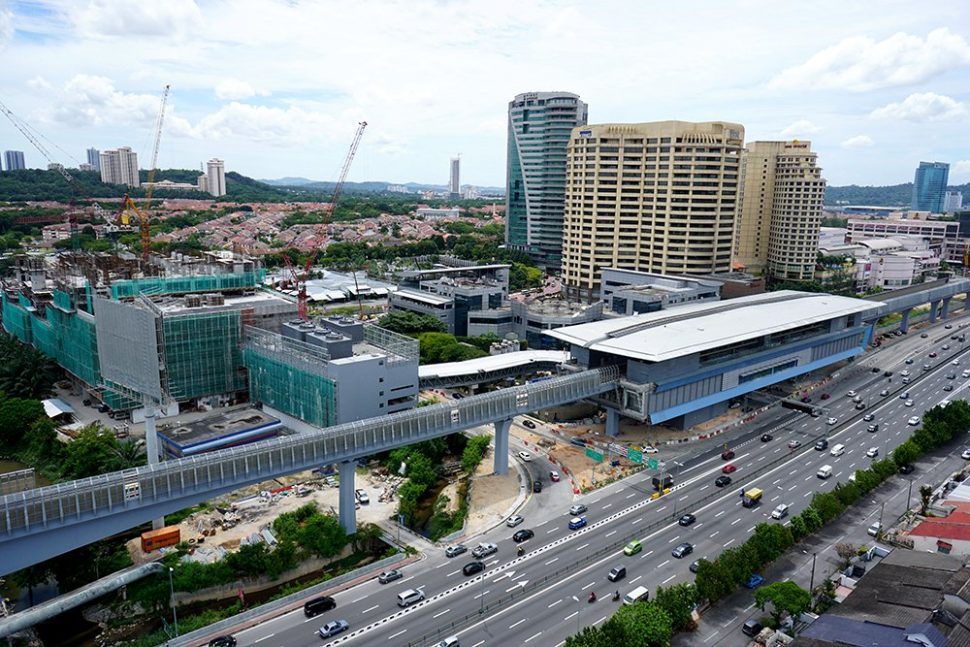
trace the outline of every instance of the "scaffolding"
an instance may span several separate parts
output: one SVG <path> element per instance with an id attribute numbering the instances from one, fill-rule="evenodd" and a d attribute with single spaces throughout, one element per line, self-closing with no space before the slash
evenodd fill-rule
<path id="1" fill-rule="evenodd" d="M 364 337 L 366 342 L 383 350 L 388 353 L 387 361 L 388 365 L 418 362 L 420 351 L 420 344 L 416 339 L 366 323 L 363 327 Z"/>
<path id="2" fill-rule="evenodd" d="M 153 295 L 170 295 L 200 292 L 220 292 L 236 290 L 250 290 L 261 286 L 266 274 L 264 268 L 251 272 L 165 277 L 154 277 L 117 281 L 111 285 L 111 299 L 120 299 L 133 298 L 139 294 Z"/>
<path id="3" fill-rule="evenodd" d="M 163 315 L 162 322 L 166 384 L 165 389 L 172 398 L 180 400 L 242 391 L 246 389 L 245 369 L 241 349 L 241 311 L 230 311 L 168 315 Z"/>
<path id="4" fill-rule="evenodd" d="M 336 421 L 336 383 L 326 376 L 327 363 L 330 358 L 323 348 L 247 326 L 243 346 L 243 361 L 248 371 L 250 400 L 262 403 L 319 427 L 332 426 Z"/>
<path id="5" fill-rule="evenodd" d="M 32 341 L 30 321 L 30 316 L 27 310 L 19 301 L 12 300 L 6 292 L 2 292 L 2 308 L 3 312 L 2 323 L 4 330 L 15 337 L 24 344 L 30 345 Z"/>

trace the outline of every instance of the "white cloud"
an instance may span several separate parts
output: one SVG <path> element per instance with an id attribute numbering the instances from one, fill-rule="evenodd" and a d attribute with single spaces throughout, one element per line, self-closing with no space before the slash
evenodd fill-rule
<path id="1" fill-rule="evenodd" d="M 970 160 L 961 160 L 951 164 L 949 178 L 950 184 L 958 184 L 970 182 Z"/>
<path id="2" fill-rule="evenodd" d="M 74 20 L 82 35 L 89 38 L 100 38 L 114 36 L 120 36 L 128 38 L 139 36 L 161 36 L 176 37 L 189 35 L 202 27 L 202 13 L 193 0 L 165 0 L 161 2 L 133 2 L 129 0 L 91 0 L 85 7 L 75 9 Z"/>
<path id="3" fill-rule="evenodd" d="M 791 136 L 796 137 L 813 134 L 817 134 L 823 130 L 821 127 L 808 120 L 802 119 L 794 122 L 779 132 L 783 136 Z"/>
<path id="4" fill-rule="evenodd" d="M 919 83 L 954 68 L 970 65 L 970 47 L 963 37 L 944 27 L 930 32 L 925 38 L 900 32 L 879 41 L 866 36 L 850 37 L 815 54 L 802 64 L 786 69 L 770 81 L 769 86 L 778 89 L 839 89 L 853 91 L 863 91 Z"/>
<path id="5" fill-rule="evenodd" d="M 967 106 L 951 97 L 930 92 L 909 94 L 902 102 L 895 102 L 874 110 L 870 113 L 870 117 L 885 119 L 902 119 L 915 122 L 928 122 L 941 121 L 963 117 L 968 114 Z"/>
<path id="6" fill-rule="evenodd" d="M 6 3 L 0 3 L 0 48 L 2 48 L 12 39 L 14 34 L 13 13 L 6 7 Z"/>
<path id="7" fill-rule="evenodd" d="M 298 107 L 279 108 L 231 102 L 215 112 L 205 116 L 198 122 L 195 132 L 203 138 L 216 140 L 234 138 L 280 146 L 304 144 L 325 134 L 332 126 L 332 119 L 322 113 L 308 111 Z"/>
<path id="8" fill-rule="evenodd" d="M 268 93 L 264 91 L 258 91 L 248 82 L 237 79 L 226 79 L 218 84 L 215 89 L 215 93 L 218 98 L 224 100 L 235 100 L 244 99 L 259 95 L 265 96 Z"/>
<path id="9" fill-rule="evenodd" d="M 872 138 L 867 135 L 857 135 L 844 140 L 841 144 L 842 148 L 850 149 L 855 148 L 864 148 L 873 146 L 874 142 Z"/>
<path id="10" fill-rule="evenodd" d="M 54 87 L 42 76 L 37 76 L 27 81 L 27 86 L 32 89 L 38 91 L 49 91 Z"/>

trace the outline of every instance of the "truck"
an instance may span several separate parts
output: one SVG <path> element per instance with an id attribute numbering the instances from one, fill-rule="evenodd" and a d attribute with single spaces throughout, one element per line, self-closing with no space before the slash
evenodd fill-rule
<path id="1" fill-rule="evenodd" d="M 177 526 L 169 526 L 156 530 L 147 531 L 141 534 L 141 540 L 142 550 L 146 553 L 165 547 L 175 545 L 180 542 L 180 528 Z"/>
<path id="2" fill-rule="evenodd" d="M 658 491 L 663 490 L 669 489 L 673 484 L 673 478 L 669 475 L 664 475 L 662 481 L 660 477 L 654 476 L 652 480 L 653 488 Z"/>
<path id="3" fill-rule="evenodd" d="M 763 496 L 763 490 L 756 488 L 751 488 L 742 492 L 742 506 L 750 508 L 755 506 L 759 503 Z"/>

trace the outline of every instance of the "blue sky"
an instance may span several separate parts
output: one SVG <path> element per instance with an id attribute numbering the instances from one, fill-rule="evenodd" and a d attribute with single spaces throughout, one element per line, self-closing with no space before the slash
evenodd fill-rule
<path id="1" fill-rule="evenodd" d="M 195 168 L 211 156 L 224 158 L 227 169 L 263 179 L 290 175 L 334 180 L 359 120 L 370 123 L 349 179 L 446 183 L 449 158 L 461 153 L 463 184 L 504 186 L 507 102 L 517 93 L 544 90 L 574 91 L 589 103 L 590 123 L 651 121 L 668 119 L 736 121 L 745 125 L 747 140 L 793 138 L 811 140 L 830 184 L 886 184 L 910 181 L 919 160 L 951 162 L 951 183 L 970 181 L 970 3 L 957 0 L 787 3 L 775 0 L 481 1 L 421 0 L 382 1 L 172 0 L 151 3 L 126 0 L 0 0 L 0 100 L 70 156 L 53 149 L 58 162 L 84 161 L 85 148 L 134 147 L 143 166 L 150 161 L 153 123 L 164 84 L 173 86 L 158 160 L 161 167 Z M 24 149 L 29 166 L 47 163 L 8 121 L 0 119 L 0 149 Z"/>

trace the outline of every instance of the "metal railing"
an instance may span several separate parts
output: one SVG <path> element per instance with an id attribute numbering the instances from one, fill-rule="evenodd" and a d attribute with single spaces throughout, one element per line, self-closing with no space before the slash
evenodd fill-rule
<path id="1" fill-rule="evenodd" d="M 169 503 L 172 511 L 190 501 L 201 501 L 218 492 L 322 465 L 350 460 L 545 408 L 584 399 L 615 387 L 619 378 L 615 367 L 585 371 L 540 382 L 381 417 L 339 425 L 313 432 L 272 439 L 249 445 L 54 485 L 4 496 L 0 500 L 0 544 L 10 540 L 122 513 L 138 519 L 137 509 L 144 508 L 145 521 Z"/>

